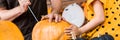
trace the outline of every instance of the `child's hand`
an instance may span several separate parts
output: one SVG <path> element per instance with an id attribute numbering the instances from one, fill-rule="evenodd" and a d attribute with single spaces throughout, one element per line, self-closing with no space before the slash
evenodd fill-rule
<path id="1" fill-rule="evenodd" d="M 71 26 L 65 29 L 65 33 L 69 36 L 72 37 L 74 34 L 74 37 L 80 36 L 81 33 L 78 27 L 74 25 L 71 25 Z"/>

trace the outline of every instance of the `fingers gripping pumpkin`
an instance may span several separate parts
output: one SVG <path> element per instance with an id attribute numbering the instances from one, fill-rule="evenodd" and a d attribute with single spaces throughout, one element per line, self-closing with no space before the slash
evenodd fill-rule
<path id="1" fill-rule="evenodd" d="M 12 23 L 8 21 L 0 21 L 0 40 L 24 40 L 23 36 L 20 31 L 17 27 L 18 26 L 16 26 Z"/>
<path id="2" fill-rule="evenodd" d="M 35 26 L 32 33 L 32 40 L 65 40 L 69 39 L 68 36 L 66 36 L 65 32 L 64 34 L 64 29 L 67 27 L 69 27 L 69 24 L 67 22 L 63 21 L 57 23 L 53 22 L 49 23 L 51 22 L 48 22 L 48 20 L 43 20 L 39 22 L 35 25 Z"/>

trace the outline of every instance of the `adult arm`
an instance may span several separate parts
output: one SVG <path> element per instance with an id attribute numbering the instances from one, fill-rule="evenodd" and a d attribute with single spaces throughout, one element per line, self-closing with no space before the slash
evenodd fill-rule
<path id="1" fill-rule="evenodd" d="M 22 14 L 27 10 L 28 5 L 30 5 L 30 4 L 29 0 L 18 0 L 20 5 L 12 9 L 8 10 L 4 8 L 1 7 L 0 10 L 0 20 L 7 20 L 12 21 L 13 20 Z"/>
<path id="2" fill-rule="evenodd" d="M 50 1 L 51 3 L 52 10 L 50 14 L 43 16 L 41 20 L 48 18 L 50 23 L 52 21 L 54 20 L 55 17 L 55 22 L 61 21 L 62 18 L 60 14 L 59 14 L 62 7 L 61 8 L 62 4 L 62 1 L 60 0 L 52 0 Z"/>

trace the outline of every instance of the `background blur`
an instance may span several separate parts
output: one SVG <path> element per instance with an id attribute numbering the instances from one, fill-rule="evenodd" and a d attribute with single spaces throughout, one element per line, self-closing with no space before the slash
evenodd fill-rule
<path id="1" fill-rule="evenodd" d="M 77 2 L 77 0 L 62 0 L 63 4 L 62 2 L 63 7 L 62 5 L 63 8 L 72 3 Z M 50 2 L 49 1 L 51 0 L 47 0 L 48 7 L 50 7 Z"/>

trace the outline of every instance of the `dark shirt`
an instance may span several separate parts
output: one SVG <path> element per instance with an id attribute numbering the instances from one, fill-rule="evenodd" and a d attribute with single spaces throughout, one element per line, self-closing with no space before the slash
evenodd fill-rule
<path id="1" fill-rule="evenodd" d="M 2 8 L 6 6 L 5 0 L 0 0 L 0 8 Z"/>
<path id="2" fill-rule="evenodd" d="M 28 9 L 28 11 L 21 15 L 17 18 L 14 20 L 13 19 L 13 23 L 15 23 L 19 28 L 23 34 L 25 38 L 25 40 L 31 40 L 31 33 L 34 26 L 37 22 L 36 21 L 30 11 Z M 41 18 L 41 15 L 46 15 L 47 13 L 47 9 L 46 0 L 30 0 L 32 4 L 30 6 L 38 20 L 42 19 Z M 5 7 L 7 9 L 11 9 L 19 5 L 18 1 L 16 0 L 0 0 L 0 7 Z"/>

